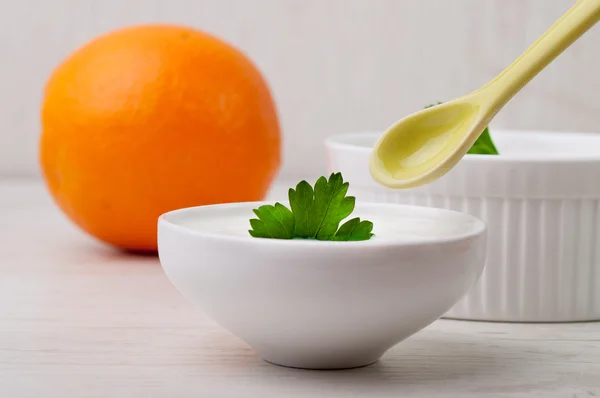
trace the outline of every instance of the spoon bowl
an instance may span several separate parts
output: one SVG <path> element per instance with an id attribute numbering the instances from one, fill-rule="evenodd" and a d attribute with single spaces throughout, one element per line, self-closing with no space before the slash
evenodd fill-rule
<path id="1" fill-rule="evenodd" d="M 481 121 L 483 115 L 482 106 L 465 99 L 461 99 L 428 108 L 413 114 L 399 121 L 386 132 L 375 146 L 374 155 L 371 159 L 371 169 L 374 178 L 384 186 L 395 188 L 399 181 L 406 186 L 415 183 L 423 184 L 431 182 L 440 177 L 439 170 L 444 174 L 453 167 L 468 150 L 478 136 L 472 131 L 481 132 L 485 127 L 485 123 Z"/>

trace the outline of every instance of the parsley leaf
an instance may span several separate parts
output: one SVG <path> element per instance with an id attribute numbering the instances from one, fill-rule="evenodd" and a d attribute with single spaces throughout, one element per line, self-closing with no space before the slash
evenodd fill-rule
<path id="1" fill-rule="evenodd" d="M 301 238 L 315 237 L 310 233 L 311 214 L 314 198 L 314 191 L 311 185 L 307 181 L 302 181 L 296 186 L 296 190 L 290 188 L 288 194 L 291 209 L 296 221 L 295 232 L 295 236 Z"/>
<path id="2" fill-rule="evenodd" d="M 366 240 L 373 236 L 372 231 L 373 227 L 373 223 L 367 220 L 362 221 L 358 218 L 353 218 L 342 225 L 336 233 L 332 240 L 339 241 L 353 241 Z"/>
<path id="3" fill-rule="evenodd" d="M 489 132 L 489 127 L 486 127 L 485 129 L 467 153 L 470 154 L 479 154 L 494 155 L 498 155 L 499 153 L 493 141 Z M 425 110 L 426 109 L 443 103 L 438 101 L 437 104 L 432 104 L 425 106 Z"/>
<path id="4" fill-rule="evenodd" d="M 273 205 L 263 205 L 253 211 L 259 219 L 251 219 L 250 222 L 252 228 L 249 232 L 251 236 L 263 238 L 286 239 L 291 239 L 294 237 L 295 221 L 293 214 L 287 207 L 278 202 Z"/>
<path id="5" fill-rule="evenodd" d="M 295 238 L 308 239 L 342 241 L 357 241 L 370 239 L 373 235 L 372 230 L 374 225 L 369 221 L 362 221 L 358 218 L 351 219 L 339 227 L 340 223 L 353 212 L 355 205 L 355 198 L 346 196 L 349 187 L 348 183 L 343 181 L 342 173 L 333 173 L 329 178 L 321 177 L 315 182 L 314 189 L 307 181 L 301 181 L 294 189 L 290 189 L 288 194 L 291 210 L 280 203 L 273 205 L 263 205 L 253 211 L 259 219 L 251 219 L 250 224 L 252 228 L 249 232 L 251 236 L 260 238 L 291 239 Z"/>
<path id="6" fill-rule="evenodd" d="M 473 145 L 467 153 L 470 154 L 482 154 L 497 155 L 499 154 L 491 138 L 489 131 L 489 127 L 486 127 L 482 134 L 481 134 Z"/>
<path id="7" fill-rule="evenodd" d="M 340 173 L 330 175 L 329 181 L 324 177 L 319 178 L 316 182 L 314 192 L 315 194 L 312 209 L 312 216 L 310 222 L 309 236 L 321 240 L 330 240 L 335 234 L 341 221 L 350 215 L 354 209 L 355 205 L 355 197 L 345 197 L 349 187 L 348 182 L 344 183 Z"/>

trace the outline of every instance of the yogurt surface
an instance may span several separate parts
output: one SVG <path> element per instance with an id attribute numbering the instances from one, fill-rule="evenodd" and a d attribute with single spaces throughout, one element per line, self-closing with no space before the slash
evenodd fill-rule
<path id="1" fill-rule="evenodd" d="M 339 225 L 352 218 L 357 217 L 371 221 L 374 225 L 373 232 L 375 236 L 369 241 L 422 241 L 461 237 L 475 232 L 483 227 L 483 223 L 475 218 L 462 214 L 439 209 L 381 204 L 356 205 L 355 211 Z M 176 212 L 170 221 L 199 232 L 218 235 L 252 238 L 248 232 L 250 228 L 249 220 L 255 217 L 252 211 L 253 207 L 248 204 L 241 204 L 228 206 L 213 206 L 199 207 L 185 217 L 178 217 Z"/>

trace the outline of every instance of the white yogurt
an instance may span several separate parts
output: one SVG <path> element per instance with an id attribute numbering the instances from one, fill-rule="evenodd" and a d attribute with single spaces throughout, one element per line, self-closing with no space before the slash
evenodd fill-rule
<path id="1" fill-rule="evenodd" d="M 460 237 L 477 231 L 483 226 L 481 221 L 461 214 L 434 209 L 405 206 L 383 205 L 372 206 L 367 204 L 357 206 L 353 214 L 343 222 L 355 217 L 372 221 L 374 225 L 373 232 L 375 236 L 370 240 L 405 241 L 421 241 L 431 239 L 438 239 Z M 178 224 L 200 232 L 221 235 L 252 238 L 248 232 L 250 228 L 249 220 L 256 217 L 245 205 L 218 208 L 213 206 L 199 207 L 191 218 L 188 212 L 187 218 L 179 220 Z"/>

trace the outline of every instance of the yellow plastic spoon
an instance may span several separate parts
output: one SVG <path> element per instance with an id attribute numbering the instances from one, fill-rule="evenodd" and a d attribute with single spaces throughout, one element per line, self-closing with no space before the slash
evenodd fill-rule
<path id="1" fill-rule="evenodd" d="M 489 123 L 511 98 L 555 58 L 600 20 L 600 0 L 580 0 L 568 11 L 542 36 L 514 62 L 498 76 L 480 89 L 467 95 L 449 102 L 422 110 L 398 121 L 383 134 L 375 145 L 370 162 L 371 175 L 378 183 L 389 188 L 400 189 L 416 187 L 433 181 L 441 177 L 457 163 L 468 151 Z"/>

